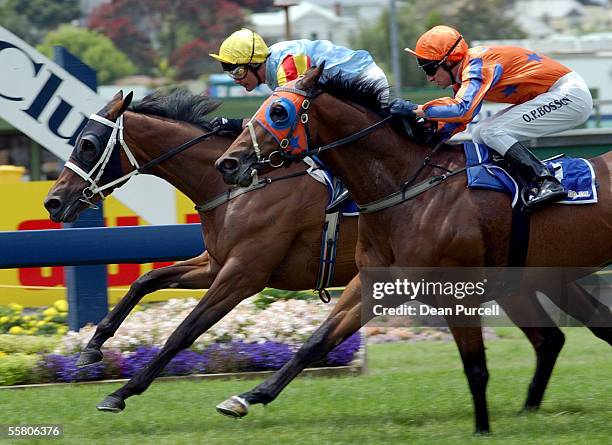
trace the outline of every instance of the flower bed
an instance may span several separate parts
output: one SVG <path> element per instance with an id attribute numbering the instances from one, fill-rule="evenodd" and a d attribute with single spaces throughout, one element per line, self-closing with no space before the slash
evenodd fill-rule
<path id="1" fill-rule="evenodd" d="M 280 368 L 323 321 L 332 307 L 313 300 L 278 300 L 262 305 L 258 298 L 244 301 L 227 316 L 205 333 L 187 350 L 181 351 L 165 368 L 162 375 L 186 375 L 196 373 L 212 373 L 273 370 Z M 95 327 L 89 325 L 78 332 L 69 332 L 59 338 L 52 349 L 47 345 L 38 349 L 35 356 L 3 352 L 5 356 L 0 356 L 0 385 L 27 383 L 66 382 L 131 377 L 155 356 L 170 335 L 198 302 L 194 299 L 180 299 L 151 305 L 130 315 L 117 332 L 103 347 L 104 359 L 101 363 L 80 369 L 75 366 L 78 355 L 95 331 Z M 339 366 L 351 364 L 361 344 L 361 336 L 357 333 L 332 351 L 316 366 Z M 19 363 L 7 367 L 9 376 L 2 374 L 2 363 Z M 26 372 L 15 372 L 21 367 L 30 367 Z"/>
<path id="2" fill-rule="evenodd" d="M 67 322 L 67 313 L 68 307 L 65 300 L 58 300 L 51 306 L 43 310 L 33 311 L 26 313 L 21 305 L 13 303 L 6 306 L 0 306 L 0 334 L 7 333 L 17 335 L 42 335 L 63 334 L 68 331 Z"/>

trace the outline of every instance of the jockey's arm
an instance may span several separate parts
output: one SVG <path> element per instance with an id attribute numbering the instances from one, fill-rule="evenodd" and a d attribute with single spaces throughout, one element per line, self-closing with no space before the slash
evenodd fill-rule
<path id="1" fill-rule="evenodd" d="M 488 91 L 495 85 L 501 75 L 501 68 L 499 65 L 483 68 L 481 59 L 473 59 L 463 71 L 463 80 L 460 87 L 454 97 L 447 97 L 433 100 L 426 103 L 420 107 L 422 116 L 428 119 L 444 122 L 448 122 L 468 124 L 479 111 L 483 100 Z"/>

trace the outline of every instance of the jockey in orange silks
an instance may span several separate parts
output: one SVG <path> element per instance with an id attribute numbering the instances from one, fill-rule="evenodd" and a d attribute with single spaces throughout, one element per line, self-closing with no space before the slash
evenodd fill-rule
<path id="1" fill-rule="evenodd" d="M 522 48 L 506 46 L 482 46 L 470 48 L 457 30 L 447 26 L 435 26 L 420 37 L 414 50 L 406 48 L 409 53 L 417 57 L 418 64 L 424 70 L 427 80 L 443 88 L 452 87 L 455 96 L 433 100 L 422 105 L 418 105 L 406 100 L 396 99 L 391 103 L 390 110 L 392 114 L 421 117 L 438 122 L 438 136 L 442 141 L 462 130 L 478 114 L 483 100 L 513 104 L 503 110 L 475 125 L 471 130 L 473 142 L 485 144 L 503 156 L 532 187 L 534 191 L 527 205 L 533 206 L 562 199 L 567 195 L 560 183 L 520 141 L 526 140 L 572 128 L 585 122 L 592 111 L 592 98 L 589 90 L 581 76 L 563 65 L 541 54 Z"/>

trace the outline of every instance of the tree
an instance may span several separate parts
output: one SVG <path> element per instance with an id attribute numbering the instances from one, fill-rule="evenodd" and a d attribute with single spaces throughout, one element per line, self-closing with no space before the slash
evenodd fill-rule
<path id="1" fill-rule="evenodd" d="M 273 0 L 239 0 L 235 2 L 241 6 L 250 10 L 254 12 L 265 12 L 271 9 L 273 5 Z"/>
<path id="2" fill-rule="evenodd" d="M 401 49 L 399 54 L 402 85 L 421 86 L 426 84 L 422 71 L 418 67 L 414 58 L 406 55 L 402 48 L 414 45 L 419 36 L 428 28 L 420 19 L 415 19 L 416 9 L 413 5 L 405 5 L 397 10 L 398 32 L 398 41 Z M 390 79 L 390 83 L 393 84 L 392 79 L 391 52 L 389 24 L 389 10 L 385 10 L 376 23 L 371 27 L 362 29 L 353 47 L 367 49 L 372 55 L 377 63 Z"/>
<path id="3" fill-rule="evenodd" d="M 100 84 L 108 83 L 118 78 L 133 74 L 136 69 L 123 53 L 117 49 L 109 38 L 97 32 L 68 25 L 63 25 L 56 31 L 47 34 L 43 43 L 36 48 L 41 52 L 51 58 L 54 45 L 61 45 L 97 71 L 97 79 Z"/>
<path id="4" fill-rule="evenodd" d="M 81 13 L 79 0 L 5 0 L 0 3 L 0 25 L 10 30 L 18 35 L 29 43 L 34 45 L 42 41 L 47 32 L 56 29 L 59 25 L 79 19 Z"/>
<path id="5" fill-rule="evenodd" d="M 512 3 L 512 0 L 458 0 L 450 3 L 446 0 L 430 0 L 426 2 L 412 2 L 399 7 L 397 17 L 399 33 L 398 40 L 401 48 L 408 47 L 414 48 L 419 36 L 428 29 L 436 25 L 445 24 L 457 28 L 462 34 L 468 43 L 474 40 L 524 38 L 525 34 L 507 12 Z M 356 47 L 360 47 L 368 50 L 372 53 L 376 61 L 387 74 L 391 73 L 389 26 L 388 10 L 381 17 L 373 26 L 363 29 L 355 43 Z M 427 83 L 422 71 L 417 67 L 414 57 L 408 56 L 402 51 L 400 58 L 402 78 L 402 84 L 406 86 L 422 86 Z"/>
<path id="6" fill-rule="evenodd" d="M 244 17 L 240 2 L 228 0 L 212 0 L 204 2 L 197 0 L 116 0 L 95 10 L 89 20 L 89 27 L 98 30 L 106 35 L 145 73 L 153 73 L 156 68 L 168 61 L 175 66 L 179 79 L 196 76 L 207 70 L 213 70 L 213 64 L 207 53 L 216 51 L 224 38 L 244 24 Z M 257 1 L 251 0 L 256 7 Z"/>
<path id="7" fill-rule="evenodd" d="M 467 41 L 482 40 L 516 39 L 526 37 L 526 33 L 522 30 L 509 13 L 509 9 L 513 2 L 506 0 L 456 0 L 450 4 L 445 0 L 431 0 L 426 7 L 428 12 L 427 21 L 430 26 L 441 24 L 452 26 L 459 30 Z"/>

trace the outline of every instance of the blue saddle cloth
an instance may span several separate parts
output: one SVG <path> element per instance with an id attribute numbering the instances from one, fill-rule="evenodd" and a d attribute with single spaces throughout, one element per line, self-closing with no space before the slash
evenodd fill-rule
<path id="1" fill-rule="evenodd" d="M 517 203 L 520 190 L 515 180 L 502 168 L 492 164 L 490 160 L 489 149 L 486 145 L 469 142 L 464 142 L 464 148 L 466 159 L 468 187 L 472 188 L 499 191 L 509 194 L 512 198 L 512 207 Z M 549 170 L 562 184 L 568 192 L 568 197 L 554 204 L 588 204 L 597 202 L 597 185 L 594 171 L 591 164 L 585 159 L 578 158 L 562 157 L 543 162 Z"/>

